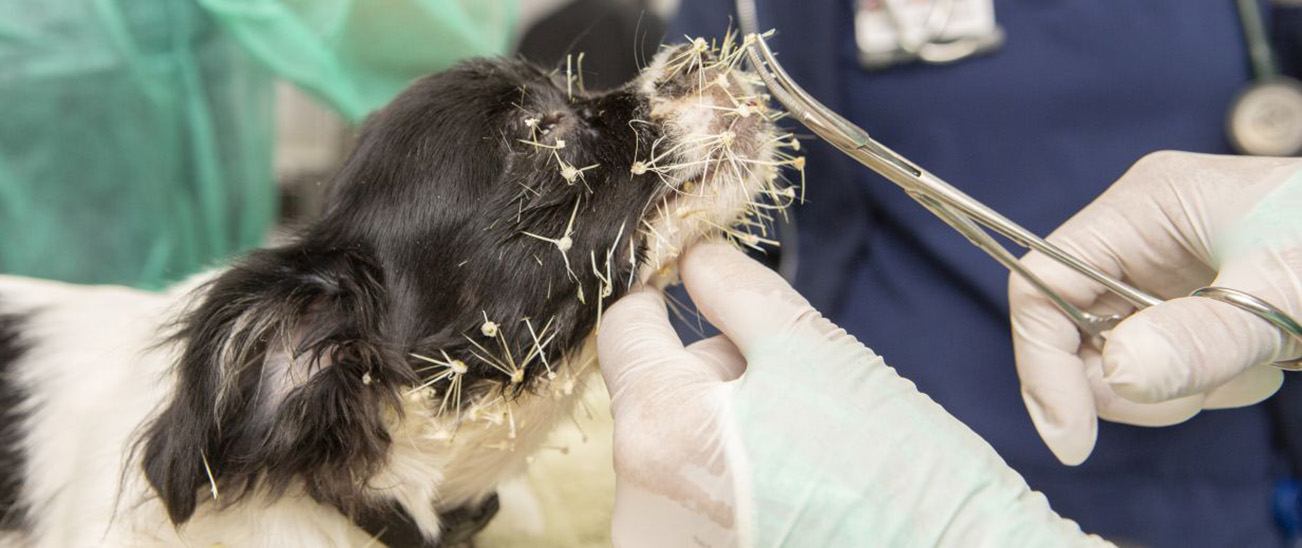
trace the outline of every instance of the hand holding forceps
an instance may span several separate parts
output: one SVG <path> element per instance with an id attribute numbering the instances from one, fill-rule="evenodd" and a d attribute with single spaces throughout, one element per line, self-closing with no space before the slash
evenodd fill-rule
<path id="1" fill-rule="evenodd" d="M 743 44 L 750 63 L 776 100 L 784 106 L 794 119 L 843 152 L 899 186 L 914 199 L 1004 266 L 1026 279 L 1072 321 L 1093 344 L 1101 347 L 1107 333 L 1124 319 L 1124 315 L 1099 316 L 1074 305 L 1027 268 L 989 233 L 987 229 L 1004 236 L 1019 246 L 1036 251 L 1098 283 L 1138 309 L 1161 304 L 1162 300 L 1113 277 L 1041 238 L 874 140 L 866 132 L 830 110 L 799 87 L 777 61 L 761 34 L 748 34 Z M 1218 300 L 1249 312 L 1279 328 L 1287 335 L 1302 340 L 1302 325 L 1280 309 L 1247 293 L 1229 288 L 1211 286 L 1195 290 L 1190 295 Z M 1302 370 L 1302 358 L 1272 364 L 1283 369 Z"/>

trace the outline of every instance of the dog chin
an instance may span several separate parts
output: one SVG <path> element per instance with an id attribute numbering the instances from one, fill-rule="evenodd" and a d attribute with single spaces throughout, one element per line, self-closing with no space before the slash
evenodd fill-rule
<path id="1" fill-rule="evenodd" d="M 741 245 L 758 249 L 759 243 L 769 241 L 761 202 L 767 193 L 788 205 L 793 194 L 778 183 L 780 138 L 771 119 L 776 118 L 759 91 L 754 75 L 732 67 L 736 64 L 713 60 L 721 66 L 711 67 L 713 50 L 702 51 L 697 43 L 662 50 L 643 74 L 641 90 L 648 94 L 652 119 L 665 126 L 671 153 L 650 152 L 652 158 L 663 155 L 679 166 L 657 172 L 667 188 L 649 207 L 641 228 L 647 258 L 638 270 L 638 281 L 660 287 L 677 282 L 677 259 L 685 249 L 704 239 L 722 237 Z M 676 95 L 662 93 L 659 84 L 675 78 L 691 80 L 695 80 L 687 92 Z"/>

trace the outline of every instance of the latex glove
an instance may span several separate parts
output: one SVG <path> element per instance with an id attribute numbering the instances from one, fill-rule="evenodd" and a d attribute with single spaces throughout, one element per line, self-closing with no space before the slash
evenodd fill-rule
<path id="1" fill-rule="evenodd" d="M 1052 512 L 1043 496 L 1032 491 L 981 438 L 954 419 L 855 339 L 824 318 L 776 274 L 725 244 L 702 244 L 681 258 L 681 276 L 700 311 L 725 334 L 684 347 L 668 321 L 662 294 L 649 288 L 629 294 L 607 311 L 598 336 L 600 364 L 612 397 L 616 491 L 612 536 L 617 546 L 1064 546 L 1103 543 Z"/>
<path id="2" fill-rule="evenodd" d="M 1040 435 L 1062 463 L 1077 464 L 1087 459 L 1095 444 L 1097 418 L 1138 425 L 1156 426 L 1180 423 L 1204 409 L 1250 405 L 1275 393 L 1283 379 L 1281 370 L 1265 364 L 1302 355 L 1302 346 L 1270 324 L 1229 304 L 1185 296 L 1198 287 L 1217 285 L 1246 291 L 1302 319 L 1302 163 L 1292 159 L 1234 157 L 1162 152 L 1141 159 L 1107 191 L 1053 233 L 1048 240 L 1110 274 L 1168 301 L 1131 316 L 1110 333 L 1102 352 L 1082 340 L 1076 327 L 1029 284 L 1014 274 L 1010 279 L 1013 340 L 1023 397 Z M 1127 313 L 1134 309 L 1093 282 L 1037 253 L 1030 253 L 1022 262 L 1078 307 L 1097 313 Z"/>

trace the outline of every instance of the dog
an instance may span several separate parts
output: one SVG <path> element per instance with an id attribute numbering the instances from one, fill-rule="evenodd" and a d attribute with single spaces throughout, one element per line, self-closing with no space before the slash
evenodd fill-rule
<path id="1" fill-rule="evenodd" d="M 495 485 L 520 471 L 552 426 L 570 413 L 583 374 L 595 370 L 592 340 L 603 309 L 641 282 L 672 279 L 677 252 L 700 238 L 721 236 L 753 248 L 769 241 L 765 220 L 797 198 L 779 169 L 804 162 L 781 149 L 798 145 L 780 132 L 754 78 L 738 69 L 740 50 L 730 39 L 718 48 L 701 41 L 663 49 L 635 81 L 610 91 L 588 94 L 568 73 L 548 72 L 518 60 L 476 59 L 417 81 L 365 122 L 354 150 L 333 178 L 325 213 L 286 245 L 253 251 L 221 269 L 197 275 L 162 293 L 0 276 L 0 543 L 27 546 L 290 546 L 433 545 L 463 542 L 492 515 Z"/>

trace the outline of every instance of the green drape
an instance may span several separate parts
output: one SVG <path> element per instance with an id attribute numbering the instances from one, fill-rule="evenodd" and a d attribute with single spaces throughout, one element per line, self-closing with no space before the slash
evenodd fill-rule
<path id="1" fill-rule="evenodd" d="M 308 90 L 353 122 L 362 119 L 416 77 L 442 69 L 466 56 L 503 54 L 508 48 L 517 0 L 0 0 L 0 272 L 88 283 L 111 283 L 157 288 L 260 243 L 276 218 L 276 190 L 272 172 L 274 79 L 281 76 Z"/>

